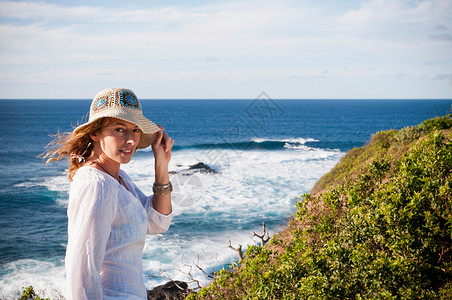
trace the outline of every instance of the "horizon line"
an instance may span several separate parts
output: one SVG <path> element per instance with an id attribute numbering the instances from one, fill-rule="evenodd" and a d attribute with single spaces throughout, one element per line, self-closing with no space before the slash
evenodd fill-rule
<path id="1" fill-rule="evenodd" d="M 190 100 L 230 100 L 234 101 L 253 100 L 306 100 L 321 100 L 319 101 L 328 100 L 452 100 L 452 98 L 272 98 L 267 98 L 139 98 L 140 101 L 166 100 Z M 70 100 L 88 100 L 92 101 L 92 98 L 0 98 L 0 101 L 16 100 L 20 101 L 33 100 L 37 101 L 42 100 L 49 100 L 54 101 L 63 100 L 61 101 Z"/>

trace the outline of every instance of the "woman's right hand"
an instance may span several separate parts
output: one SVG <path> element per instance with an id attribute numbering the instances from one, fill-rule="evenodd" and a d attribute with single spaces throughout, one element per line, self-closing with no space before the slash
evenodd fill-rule
<path id="1" fill-rule="evenodd" d="M 161 125 L 157 125 L 162 129 L 158 132 L 158 135 L 156 139 L 152 145 L 152 148 L 156 162 L 161 163 L 166 162 L 167 165 L 170 162 L 171 158 L 171 150 L 174 144 L 174 140 L 168 136 L 168 135 L 165 131 L 164 133 L 164 129 Z"/>

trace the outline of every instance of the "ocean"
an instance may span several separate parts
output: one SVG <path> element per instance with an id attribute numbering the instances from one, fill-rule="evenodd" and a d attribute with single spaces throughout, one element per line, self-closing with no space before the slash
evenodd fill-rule
<path id="1" fill-rule="evenodd" d="M 261 233 L 263 221 L 271 235 L 281 230 L 295 211 L 295 204 L 302 194 L 309 192 L 317 180 L 332 168 L 349 149 L 362 146 L 378 131 L 416 125 L 426 119 L 450 113 L 452 100 L 274 100 L 263 93 L 257 99 L 243 100 L 141 100 L 145 116 L 162 125 L 175 142 L 170 168 L 173 185 L 173 222 L 168 232 L 147 237 L 143 255 L 145 281 L 148 289 L 172 279 L 191 281 L 188 273 L 205 285 L 210 280 L 194 266 L 199 265 L 207 272 L 215 271 L 237 260 L 237 253 L 228 248 L 228 239 L 235 248 L 240 244 L 244 247 L 261 241 L 252 234 Z M 1 147 L 0 180 L 0 298 L 13 297 L 23 287 L 33 285 L 36 290 L 46 290 L 48 295 L 63 289 L 64 277 L 64 257 L 67 240 L 67 219 L 66 214 L 69 184 L 66 175 L 67 161 L 46 164 L 40 156 L 55 133 L 69 131 L 86 118 L 91 100 L 0 100 Z M 151 194 L 153 179 L 153 157 L 150 149 L 139 150 L 129 164 L 122 167 L 145 193 Z M 201 161 L 216 172 L 201 172 L 189 168 Z"/>

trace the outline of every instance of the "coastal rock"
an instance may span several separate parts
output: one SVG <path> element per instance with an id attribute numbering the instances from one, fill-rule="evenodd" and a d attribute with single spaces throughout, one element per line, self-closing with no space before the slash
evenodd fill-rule
<path id="1" fill-rule="evenodd" d="M 151 290 L 147 291 L 148 300 L 177 300 L 184 299 L 188 295 L 190 291 L 186 282 L 180 281 L 170 281 L 162 285 L 158 286 Z"/>
<path id="2" fill-rule="evenodd" d="M 217 171 L 211 168 L 207 165 L 201 162 L 198 163 L 193 165 L 192 164 L 189 168 L 189 170 L 199 170 L 199 172 L 203 173 L 207 173 L 216 174 L 217 172 Z"/>
<path id="3" fill-rule="evenodd" d="M 170 171 L 168 174 L 173 175 L 177 174 L 187 176 L 192 175 L 195 173 L 213 174 L 217 174 L 218 172 L 214 169 L 210 167 L 206 164 L 202 162 L 197 163 L 189 166 L 188 169 L 184 169 L 179 171 Z M 179 164 L 178 167 L 182 167 Z"/>

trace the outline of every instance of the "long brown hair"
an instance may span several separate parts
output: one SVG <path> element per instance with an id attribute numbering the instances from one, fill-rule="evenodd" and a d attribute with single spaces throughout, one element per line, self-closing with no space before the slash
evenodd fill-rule
<path id="1" fill-rule="evenodd" d="M 42 155 L 43 158 L 47 158 L 46 164 L 52 161 L 58 161 L 65 157 L 69 158 L 68 177 L 71 182 L 77 170 L 84 164 L 86 159 L 90 156 L 93 148 L 92 141 L 90 134 L 95 133 L 108 123 L 110 118 L 106 117 L 94 121 L 94 122 L 78 130 L 77 133 L 72 132 L 58 133 L 54 135 L 54 140 L 47 145 L 48 150 Z"/>

